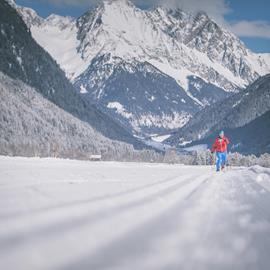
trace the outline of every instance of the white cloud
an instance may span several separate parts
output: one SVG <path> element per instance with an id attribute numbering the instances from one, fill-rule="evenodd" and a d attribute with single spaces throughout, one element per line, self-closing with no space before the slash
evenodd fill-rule
<path id="1" fill-rule="evenodd" d="M 132 2 L 139 5 L 144 6 L 149 6 L 162 5 L 174 8 L 177 7 L 181 8 L 184 10 L 192 12 L 204 11 L 208 14 L 216 19 L 220 19 L 221 18 L 230 11 L 229 6 L 226 2 L 226 0 L 129 0 Z M 45 0 L 39 0 L 37 1 L 49 2 L 57 5 L 61 5 L 66 4 L 64 5 L 83 6 L 89 6 L 97 4 L 104 0 Z M 114 1 L 116 0 L 111 0 Z"/>
<path id="2" fill-rule="evenodd" d="M 150 6 L 162 5 L 173 8 L 180 8 L 184 10 L 189 12 L 193 12 L 204 11 L 212 18 L 220 24 L 224 26 L 234 32 L 237 36 L 242 37 L 255 37 L 270 38 L 270 21 L 249 21 L 245 20 L 239 21 L 232 23 L 225 20 L 225 15 L 231 11 L 228 0 L 129 0 L 138 5 L 152 7 Z M 104 0 L 47 0 L 45 1 L 58 5 L 88 6 L 92 6 L 100 3 Z M 43 2 L 46 0 L 38 0 Z"/>
<path id="3" fill-rule="evenodd" d="M 231 31 L 233 31 L 237 36 L 242 37 L 257 37 L 270 39 L 270 22 L 268 21 L 263 21 L 257 20 L 259 21 L 250 21 L 242 20 L 244 21 L 239 21 L 231 24 L 230 27 Z"/>
<path id="4" fill-rule="evenodd" d="M 223 21 L 224 15 L 228 13 L 230 10 L 228 3 L 224 0 L 146 0 L 129 0 L 138 5 L 150 7 L 151 6 L 161 5 L 169 7 L 174 8 L 178 7 L 186 11 L 193 12 L 204 11 L 210 16 L 215 19 L 219 21 Z M 86 6 L 96 5 L 104 0 L 45 0 L 39 0 L 37 1 L 49 2 L 53 4 L 60 5 Z M 116 0 L 111 0 L 114 1 Z"/>
<path id="5" fill-rule="evenodd" d="M 161 3 L 173 7 L 177 7 L 189 12 L 196 12 L 203 11 L 205 12 L 211 17 L 219 22 L 223 23 L 224 21 L 224 16 L 230 12 L 230 8 L 228 3 L 224 0 L 160 0 Z"/>

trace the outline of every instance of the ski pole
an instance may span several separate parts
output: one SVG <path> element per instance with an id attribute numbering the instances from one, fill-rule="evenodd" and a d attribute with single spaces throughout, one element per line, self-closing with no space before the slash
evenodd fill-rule
<path id="1" fill-rule="evenodd" d="M 213 152 L 212 157 L 212 166 L 213 170 L 215 170 L 216 156 L 215 152 Z"/>

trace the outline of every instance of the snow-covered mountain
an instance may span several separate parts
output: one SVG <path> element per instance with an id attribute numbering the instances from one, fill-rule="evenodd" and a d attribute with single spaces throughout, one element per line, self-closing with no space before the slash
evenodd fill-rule
<path id="1" fill-rule="evenodd" d="M 138 132 L 142 131 L 149 134 L 174 129 L 184 125 L 190 118 L 195 113 L 200 110 L 203 106 L 195 100 L 200 94 L 198 87 L 206 86 L 206 82 L 197 77 L 193 76 L 189 89 L 193 96 L 187 95 L 186 91 L 167 75 L 161 72 L 155 67 L 147 62 L 139 62 L 135 60 L 128 63 L 119 58 L 112 58 L 111 55 L 104 55 L 94 59 L 91 64 L 84 73 L 75 80 L 75 85 L 85 97 L 91 101 L 98 101 L 99 107 L 119 121 L 130 129 Z M 202 102 L 213 102 L 225 97 L 227 93 L 217 87 L 210 84 L 208 87 L 208 92 L 201 98 Z"/>
<path id="2" fill-rule="evenodd" d="M 152 10 L 141 10 L 126 0 L 104 1 L 101 5 L 88 11 L 76 20 L 56 15 L 52 15 L 45 19 L 41 18 L 32 10 L 20 7 L 17 8 L 28 25 L 36 41 L 48 51 L 60 65 L 67 75 L 84 97 L 97 104 L 107 112 L 114 115 L 123 123 L 137 131 L 148 132 L 180 127 L 190 118 L 200 109 L 225 97 L 232 92 L 237 92 L 260 76 L 270 72 L 270 54 L 256 54 L 247 49 L 243 43 L 234 35 L 219 25 L 204 13 L 191 14 L 180 10 L 170 10 L 162 7 L 158 7 Z M 142 83 L 141 77 L 138 72 L 144 70 L 144 74 L 149 75 L 149 66 L 151 70 L 152 77 L 163 76 L 158 82 L 150 81 Z M 170 84 L 178 87 L 166 89 L 164 80 L 170 80 Z M 190 108 L 186 110 L 186 103 L 191 99 L 193 104 Z M 149 90 L 151 86 L 160 89 L 155 93 Z M 129 98 L 124 101 L 120 97 L 120 92 Z M 128 79 L 131 75 L 136 83 L 131 84 Z M 156 101 L 149 104 L 149 98 Z M 155 103 L 160 104 L 159 112 Z M 171 110 L 163 110 L 166 105 Z M 176 123 L 168 126 L 168 122 Z M 92 70 L 98 65 L 98 70 Z M 122 70 L 120 78 L 118 71 Z M 110 104 L 117 104 L 117 107 Z"/>
<path id="3" fill-rule="evenodd" d="M 194 14 L 188 14 L 181 11 L 174 12 L 160 7 L 154 10 L 148 11 L 141 10 L 126 0 L 119 0 L 115 1 L 105 1 L 97 8 L 88 12 L 78 19 L 78 38 L 80 42 L 79 52 L 85 60 L 91 60 L 97 55 L 109 53 L 126 60 L 147 61 L 168 75 L 176 79 L 183 88 L 188 89 L 187 75 L 196 75 L 229 91 L 235 91 L 235 85 L 242 87 L 270 69 L 262 58 L 250 52 L 238 38 L 226 30 L 221 28 L 204 13 Z"/>
<path id="4" fill-rule="evenodd" d="M 87 123 L 93 128 L 105 136 L 115 140 L 121 140 L 140 147 L 145 147 L 136 139 L 124 128 L 117 123 L 110 117 L 99 110 L 93 105 L 86 101 L 75 89 L 52 57 L 33 39 L 29 30 L 23 20 L 14 9 L 5 1 L 0 1 L 0 67 L 0 71 L 14 79 L 18 79 L 37 90 L 44 97 L 65 111 L 71 114 L 75 117 Z"/>

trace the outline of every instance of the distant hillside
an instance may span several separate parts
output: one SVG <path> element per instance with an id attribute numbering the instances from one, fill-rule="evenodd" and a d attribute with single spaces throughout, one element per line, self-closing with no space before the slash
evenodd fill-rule
<path id="1" fill-rule="evenodd" d="M 270 110 L 254 120 L 248 124 L 242 127 L 233 129 L 225 129 L 225 134 L 230 139 L 231 143 L 229 146 L 229 150 L 233 152 L 239 152 L 243 154 L 254 154 L 259 155 L 265 153 L 270 153 Z M 203 140 L 196 141 L 191 145 L 202 144 L 207 144 L 210 149 L 215 138 L 219 134 L 216 132 L 209 136 Z"/>
<path id="2" fill-rule="evenodd" d="M 241 127 L 249 123 L 270 110 L 270 74 L 261 77 L 243 91 L 213 105 L 197 113 L 187 124 L 168 139 L 167 142 L 174 145 L 180 145 L 185 141 L 195 141 L 206 138 L 221 129 L 233 129 Z M 270 138 L 270 133 L 267 134 Z"/>

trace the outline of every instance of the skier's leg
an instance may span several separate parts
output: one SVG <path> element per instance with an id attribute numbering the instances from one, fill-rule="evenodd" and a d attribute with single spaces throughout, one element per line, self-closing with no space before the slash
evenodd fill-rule
<path id="1" fill-rule="evenodd" d="M 216 171 L 220 171 L 221 164 L 222 160 L 221 159 L 221 154 L 223 153 L 217 152 L 216 154 L 217 158 L 216 165 Z"/>
<path id="2" fill-rule="evenodd" d="M 222 169 L 224 169 L 226 164 L 226 152 L 223 152 L 221 156 L 221 163 Z"/>
<path id="3" fill-rule="evenodd" d="M 225 152 L 224 153 L 224 166 L 227 167 L 228 165 L 228 155 L 227 151 Z"/>

